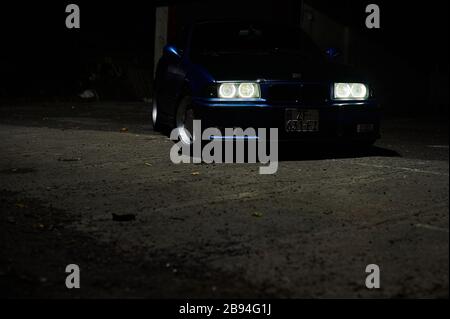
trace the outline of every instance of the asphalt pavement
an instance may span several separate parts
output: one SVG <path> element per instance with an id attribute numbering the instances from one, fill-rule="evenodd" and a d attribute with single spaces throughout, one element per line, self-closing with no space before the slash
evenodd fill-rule
<path id="1" fill-rule="evenodd" d="M 277 174 L 259 175 L 259 164 L 172 164 L 168 154 L 173 144 L 165 135 L 153 131 L 150 121 L 150 106 L 142 103 L 103 103 L 64 103 L 0 105 L 0 295 L 9 297 L 56 298 L 142 297 L 147 298 L 270 298 L 333 298 L 448 297 L 449 281 L 449 171 L 448 118 L 386 117 L 382 127 L 382 138 L 372 148 L 361 150 L 322 147 L 313 149 L 299 145 L 297 150 L 282 150 Z M 69 290 L 65 284 L 67 264 L 78 264 L 81 270 L 81 288 Z M 368 289 L 365 284 L 368 264 L 379 265 L 381 276 L 379 289 Z"/>

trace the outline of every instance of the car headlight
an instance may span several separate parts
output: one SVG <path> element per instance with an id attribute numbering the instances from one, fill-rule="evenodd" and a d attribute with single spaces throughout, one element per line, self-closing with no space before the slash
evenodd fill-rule
<path id="1" fill-rule="evenodd" d="M 367 99 L 369 95 L 369 91 L 366 85 L 361 83 L 334 83 L 334 99 L 347 100 L 363 100 Z"/>
<path id="2" fill-rule="evenodd" d="M 218 98 L 224 98 L 228 99 L 233 98 L 240 98 L 244 99 L 259 98 L 260 96 L 260 89 L 259 84 L 248 82 L 243 83 L 223 83 L 219 85 L 218 90 Z"/>

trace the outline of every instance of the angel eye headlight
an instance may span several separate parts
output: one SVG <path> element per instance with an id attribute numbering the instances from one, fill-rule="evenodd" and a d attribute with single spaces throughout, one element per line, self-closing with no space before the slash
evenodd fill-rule
<path id="1" fill-rule="evenodd" d="M 248 82 L 250 83 L 244 82 L 246 83 L 223 83 L 219 85 L 218 94 L 218 98 L 236 98 L 243 99 L 260 98 L 260 89 L 259 84 Z"/>
<path id="2" fill-rule="evenodd" d="M 334 97 L 337 99 L 342 99 L 349 98 L 351 94 L 351 89 L 350 84 L 346 83 L 335 83 L 334 86 Z"/>
<path id="3" fill-rule="evenodd" d="M 351 95 L 353 98 L 364 99 L 367 97 L 367 88 L 364 84 L 360 84 L 356 83 L 351 86 Z"/>
<path id="4" fill-rule="evenodd" d="M 334 99 L 349 100 L 364 100 L 368 98 L 368 89 L 366 85 L 361 83 L 334 83 Z"/>
<path id="5" fill-rule="evenodd" d="M 238 94 L 240 98 L 258 98 L 259 96 L 259 87 L 257 84 L 251 83 L 241 83 L 238 88 Z"/>
<path id="6" fill-rule="evenodd" d="M 219 86 L 219 97 L 222 98 L 234 98 L 236 95 L 236 88 L 235 84 L 231 83 L 224 83 Z"/>

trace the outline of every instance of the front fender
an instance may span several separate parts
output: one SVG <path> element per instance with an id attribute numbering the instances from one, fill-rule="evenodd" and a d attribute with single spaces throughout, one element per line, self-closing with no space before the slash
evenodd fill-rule
<path id="1" fill-rule="evenodd" d="M 189 64 L 187 70 L 186 78 L 186 82 L 193 97 L 198 97 L 202 96 L 206 87 L 211 84 L 216 82 L 215 81 L 214 77 L 203 67 L 199 65 L 195 64 Z"/>

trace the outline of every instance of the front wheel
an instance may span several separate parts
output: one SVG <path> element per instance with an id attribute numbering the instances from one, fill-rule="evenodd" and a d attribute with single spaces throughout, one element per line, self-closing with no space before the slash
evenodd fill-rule
<path id="1" fill-rule="evenodd" d="M 194 140 L 197 138 L 193 130 L 193 124 L 195 117 L 194 109 L 192 105 L 192 101 L 190 96 L 184 96 L 180 101 L 177 108 L 175 116 L 175 127 L 178 131 L 178 136 L 181 142 L 187 145 L 192 145 Z"/>
<path id="2" fill-rule="evenodd" d="M 162 127 L 160 114 L 159 113 L 157 99 L 156 94 L 154 94 L 154 97 L 152 103 L 152 119 L 153 129 L 156 131 L 161 131 L 163 127 Z"/>

